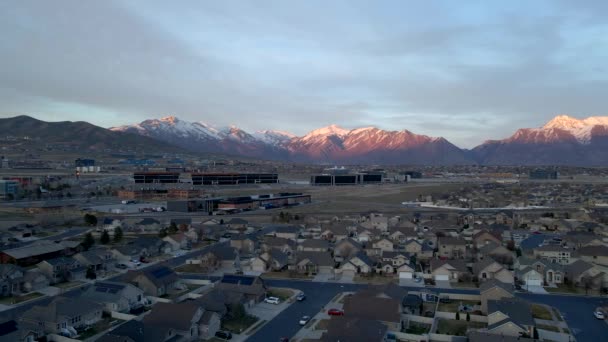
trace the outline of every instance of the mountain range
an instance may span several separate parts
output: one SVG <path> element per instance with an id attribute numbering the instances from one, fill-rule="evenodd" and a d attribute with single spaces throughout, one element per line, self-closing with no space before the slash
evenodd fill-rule
<path id="1" fill-rule="evenodd" d="M 303 136 L 297 136 L 286 132 L 267 130 L 249 133 L 235 126 L 219 128 L 202 122 L 188 122 L 172 116 L 144 121 L 138 124 L 110 128 L 114 131 L 133 133 L 167 142 L 195 152 L 212 152 L 246 156 L 263 159 L 313 163 L 346 164 L 408 164 L 431 165 L 475 164 L 490 165 L 561 165 L 604 166 L 608 164 L 608 117 L 590 117 L 582 120 L 560 114 L 542 127 L 518 129 L 510 138 L 499 140 L 489 140 L 471 150 L 461 149 L 445 139 L 415 134 L 407 130 L 395 131 L 382 130 L 374 127 L 366 127 L 349 130 L 333 125 L 314 130 Z"/>

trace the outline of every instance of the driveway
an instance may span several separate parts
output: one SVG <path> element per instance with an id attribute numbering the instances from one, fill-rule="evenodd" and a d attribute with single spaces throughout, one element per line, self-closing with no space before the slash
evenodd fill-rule
<path id="1" fill-rule="evenodd" d="M 452 288 L 450 281 L 446 280 L 436 280 L 435 283 L 436 283 L 435 287 L 437 288 L 441 288 L 446 289 Z"/>
<path id="2" fill-rule="evenodd" d="M 542 286 L 534 285 L 529 285 L 522 287 L 528 291 L 528 292 L 538 294 L 548 294 L 548 293 Z"/>
<path id="3" fill-rule="evenodd" d="M 332 274 L 317 274 L 313 279 L 312 281 L 315 282 L 328 282 L 336 280 L 336 275 Z"/>
<path id="4" fill-rule="evenodd" d="M 424 287 L 424 283 L 422 280 L 418 282 L 417 282 L 412 278 L 407 279 L 405 278 L 400 278 L 399 281 L 399 286 L 414 287 L 418 287 L 420 288 Z"/>
<path id="5" fill-rule="evenodd" d="M 349 273 L 345 273 L 343 274 L 337 275 L 337 280 L 336 282 L 340 283 L 349 284 L 353 284 L 354 282 L 354 275 Z"/>

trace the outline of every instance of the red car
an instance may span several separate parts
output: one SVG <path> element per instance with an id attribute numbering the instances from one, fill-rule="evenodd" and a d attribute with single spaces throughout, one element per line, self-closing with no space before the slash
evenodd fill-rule
<path id="1" fill-rule="evenodd" d="M 344 315 L 344 311 L 338 309 L 332 308 L 333 309 L 329 309 L 327 313 L 332 316 L 342 316 Z"/>

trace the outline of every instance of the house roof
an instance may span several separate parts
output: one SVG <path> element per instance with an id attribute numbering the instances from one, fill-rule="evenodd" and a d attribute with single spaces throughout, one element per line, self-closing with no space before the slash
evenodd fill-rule
<path id="1" fill-rule="evenodd" d="M 302 229 L 298 226 L 292 225 L 274 225 L 273 224 L 272 229 L 275 233 L 285 233 L 298 234 L 301 230 Z"/>
<path id="2" fill-rule="evenodd" d="M 443 237 L 439 238 L 439 243 L 437 244 L 443 245 L 462 246 L 466 246 L 466 241 L 463 239 L 452 237 Z"/>
<path id="3" fill-rule="evenodd" d="M 526 301 L 515 299 L 503 299 L 499 300 L 488 300 L 488 315 L 489 315 L 495 312 L 500 312 L 509 317 L 506 321 L 511 321 L 520 326 L 535 326 L 535 321 L 531 312 L 530 304 Z M 504 320 L 488 326 L 488 330 L 505 323 Z"/>
<path id="4" fill-rule="evenodd" d="M 263 243 L 269 246 L 280 247 L 287 245 L 291 247 L 291 248 L 295 248 L 296 243 L 294 240 L 285 238 L 269 236 L 266 236 L 263 241 Z"/>
<path id="5" fill-rule="evenodd" d="M 123 290 L 130 286 L 134 286 L 130 284 L 118 282 L 108 281 L 99 281 L 92 286 L 87 289 L 82 295 L 86 298 L 93 301 L 102 303 L 113 302 L 118 300 L 123 297 Z"/>
<path id="6" fill-rule="evenodd" d="M 221 290 L 217 289 L 213 289 L 205 294 L 193 301 L 208 311 L 212 311 L 218 313 L 222 318 L 227 312 L 227 302 L 225 294 Z"/>
<path id="7" fill-rule="evenodd" d="M 180 279 L 178 275 L 171 269 L 165 266 L 160 265 L 156 265 L 137 271 L 129 271 L 124 277 L 129 281 L 135 281 L 138 276 L 142 276 L 145 277 L 156 286 L 161 286 L 176 283 Z"/>
<path id="8" fill-rule="evenodd" d="M 239 275 L 229 274 L 224 274 L 224 275 L 217 285 L 217 288 L 225 292 L 230 292 L 257 296 L 265 294 L 266 290 L 266 287 L 263 281 L 260 277 L 252 276 Z"/>
<path id="9" fill-rule="evenodd" d="M 141 321 L 135 320 L 130 320 L 125 323 L 120 325 L 108 333 L 97 340 L 100 342 L 118 342 L 116 341 L 124 342 L 126 337 L 135 342 L 165 342 L 169 328 L 165 327 L 161 327 L 151 324 L 145 324 Z"/>
<path id="10" fill-rule="evenodd" d="M 464 260 L 450 260 L 432 259 L 430 262 L 430 266 L 432 271 L 433 271 L 445 265 L 448 265 L 455 269 L 456 271 L 461 272 L 468 272 L 468 269 Z"/>
<path id="11" fill-rule="evenodd" d="M 490 257 L 486 257 L 482 260 L 474 263 L 472 267 L 473 273 L 477 275 L 478 274 L 489 266 L 495 263 L 499 265 L 495 260 Z"/>
<path id="12" fill-rule="evenodd" d="M 77 263 L 77 261 L 72 258 L 66 257 L 59 257 L 57 258 L 49 259 L 42 262 L 45 262 L 53 266 L 56 266 L 71 265 L 75 263 Z"/>
<path id="13" fill-rule="evenodd" d="M 362 245 L 360 243 L 349 237 L 349 238 L 344 239 L 337 242 L 334 248 L 334 249 L 344 244 L 349 244 L 356 248 L 357 249 L 362 249 Z"/>
<path id="14" fill-rule="evenodd" d="M 369 266 L 373 266 L 374 264 L 373 260 L 365 253 L 361 251 L 358 251 L 358 252 L 349 258 L 346 262 L 350 262 L 352 259 L 357 258 Z"/>
<path id="15" fill-rule="evenodd" d="M 307 248 L 319 248 L 328 249 L 329 247 L 329 243 L 327 240 L 319 239 L 305 239 L 301 244 L 302 247 Z"/>
<path id="16" fill-rule="evenodd" d="M 605 257 L 608 256 L 608 246 L 602 245 L 598 245 L 596 246 L 588 246 L 582 247 L 577 250 L 579 255 L 588 256 L 601 256 Z"/>
<path id="17" fill-rule="evenodd" d="M 422 298 L 418 295 L 412 294 L 408 294 L 403 300 L 403 306 L 412 307 L 419 307 L 422 302 L 423 302 Z"/>
<path id="18" fill-rule="evenodd" d="M 195 315 L 200 308 L 197 304 L 192 302 L 172 303 L 164 303 L 160 302 L 155 305 L 150 313 L 144 317 L 143 321 L 145 325 L 150 325 L 161 326 L 183 331 L 190 331 L 192 321 Z"/>
<path id="19" fill-rule="evenodd" d="M 512 294 L 514 293 L 514 289 L 512 284 L 503 283 L 503 282 L 496 279 L 489 279 L 481 284 L 479 288 L 481 294 L 491 289 L 496 288 L 500 288 L 509 293 Z"/>
<path id="20" fill-rule="evenodd" d="M 16 259 L 22 259 L 34 256 L 57 252 L 64 250 L 64 246 L 60 244 L 44 240 L 35 242 L 27 246 L 2 251 L 2 253 L 6 254 Z"/>
<path id="21" fill-rule="evenodd" d="M 62 317 L 74 317 L 84 315 L 94 311 L 101 311 L 102 306 L 99 304 L 84 298 L 78 297 L 55 297 L 48 305 L 42 306 L 37 305 L 22 314 L 21 318 L 31 321 L 57 322 Z"/>
<path id="22" fill-rule="evenodd" d="M 272 259 L 273 259 L 277 262 L 282 265 L 286 265 L 288 261 L 289 258 L 287 254 L 278 249 L 272 248 L 269 252 L 270 255 Z"/>
<path id="23" fill-rule="evenodd" d="M 566 266 L 565 265 L 565 270 L 568 275 L 569 279 L 576 278 L 588 270 L 594 267 L 594 265 L 590 263 L 586 262 L 582 260 L 578 260 Z"/>
<path id="24" fill-rule="evenodd" d="M 25 273 L 24 269 L 16 265 L 12 264 L 0 264 L 0 279 L 8 278 L 9 277 L 16 272 L 20 272 Z"/>
<path id="25" fill-rule="evenodd" d="M 390 298 L 377 297 L 365 291 L 355 293 L 353 296 L 346 296 L 343 307 L 346 315 L 349 317 L 372 320 L 376 320 L 388 322 L 399 323 L 400 321 L 400 309 L 402 301 Z"/>
<path id="26" fill-rule="evenodd" d="M 205 254 L 211 253 L 217 258 L 220 260 L 229 261 L 234 260 L 237 258 L 238 254 L 237 249 L 233 247 L 221 245 L 211 247 Z"/>
<path id="27" fill-rule="evenodd" d="M 303 251 L 297 253 L 297 263 L 300 263 L 301 261 L 308 260 L 312 263 L 318 266 L 334 266 L 334 260 L 330 252 L 325 251 L 325 252 Z"/>
<path id="28" fill-rule="evenodd" d="M 346 317 L 335 317 L 329 320 L 327 331 L 322 336 L 320 341 L 325 342 L 347 341 L 350 342 L 379 342 L 384 340 L 388 327 L 374 319 L 366 319 Z"/>

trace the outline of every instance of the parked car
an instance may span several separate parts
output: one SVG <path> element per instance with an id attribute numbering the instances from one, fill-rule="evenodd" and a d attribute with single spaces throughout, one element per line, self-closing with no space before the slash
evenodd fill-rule
<path id="1" fill-rule="evenodd" d="M 427 311 L 429 310 L 425 311 L 424 316 L 426 317 L 430 317 L 430 318 L 434 317 L 434 312 L 432 311 Z"/>
<path id="2" fill-rule="evenodd" d="M 333 309 L 329 309 L 327 313 L 332 316 L 344 316 L 344 311 L 343 311 L 339 309 L 331 308 Z"/>
<path id="3" fill-rule="evenodd" d="M 423 280 L 421 279 L 423 278 L 417 277 L 415 279 L 414 277 L 414 282 L 419 283 Z"/>
<path id="4" fill-rule="evenodd" d="M 119 263 L 115 265 L 116 268 L 121 269 L 127 269 L 128 267 L 127 265 L 120 263 Z"/>
<path id="5" fill-rule="evenodd" d="M 280 302 L 279 298 L 275 297 L 268 297 L 264 299 L 264 302 L 271 304 L 275 304 L 275 305 L 280 303 Z"/>
<path id="6" fill-rule="evenodd" d="M 136 266 L 140 266 L 141 264 L 140 260 L 134 259 L 130 261 L 132 262 L 130 263 L 132 263 Z"/>
<path id="7" fill-rule="evenodd" d="M 296 300 L 298 301 L 302 301 L 306 299 L 306 297 L 304 293 L 302 292 L 301 292 L 296 296 Z"/>
<path id="8" fill-rule="evenodd" d="M 606 318 L 604 313 L 598 310 L 597 309 L 594 313 L 595 318 L 602 320 L 604 320 Z"/>
<path id="9" fill-rule="evenodd" d="M 451 303 L 451 299 L 448 297 L 441 297 L 440 300 L 441 303 Z"/>
<path id="10" fill-rule="evenodd" d="M 308 316 L 304 316 L 300 319 L 299 324 L 302 326 L 306 325 L 310 320 L 310 317 Z"/>
<path id="11" fill-rule="evenodd" d="M 224 331 L 217 331 L 215 334 L 215 336 L 221 339 L 228 340 L 230 340 L 232 338 L 232 334 L 230 332 Z"/>

